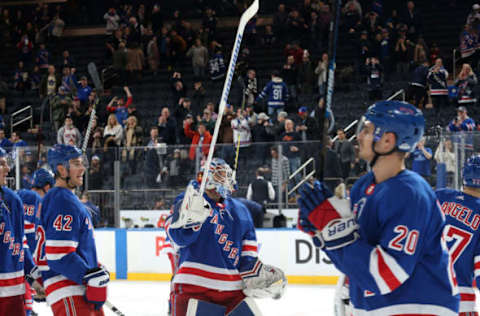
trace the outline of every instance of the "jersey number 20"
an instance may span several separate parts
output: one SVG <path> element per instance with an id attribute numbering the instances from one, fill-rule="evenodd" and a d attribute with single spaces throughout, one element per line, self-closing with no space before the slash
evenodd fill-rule
<path id="1" fill-rule="evenodd" d="M 413 230 L 409 231 L 408 227 L 403 225 L 399 225 L 394 228 L 394 232 L 398 234 L 389 242 L 389 248 L 399 251 L 403 251 L 409 255 L 413 255 L 415 252 L 419 237 L 419 233 L 417 230 Z"/>

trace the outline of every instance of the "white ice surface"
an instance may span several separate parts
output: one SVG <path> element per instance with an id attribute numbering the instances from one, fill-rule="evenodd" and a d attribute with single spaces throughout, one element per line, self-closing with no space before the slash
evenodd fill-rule
<path id="1" fill-rule="evenodd" d="M 162 316 L 167 315 L 167 303 L 169 292 L 169 284 L 165 282 L 127 281 L 112 281 L 109 287 L 109 301 L 127 316 Z M 264 316 L 316 316 L 320 315 L 325 316 L 333 315 L 334 286 L 290 285 L 289 284 L 283 298 L 279 300 L 265 299 L 256 301 Z M 34 303 L 34 310 L 41 316 L 52 316 L 50 308 L 44 303 Z M 108 308 L 104 307 L 106 316 L 115 316 Z"/>

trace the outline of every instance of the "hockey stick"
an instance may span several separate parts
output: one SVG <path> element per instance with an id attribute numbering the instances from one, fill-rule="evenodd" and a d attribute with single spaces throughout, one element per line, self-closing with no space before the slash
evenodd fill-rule
<path id="1" fill-rule="evenodd" d="M 113 312 L 117 315 L 120 316 L 125 316 L 125 314 L 123 313 L 116 307 L 108 301 L 105 301 L 105 306 L 106 306 Z"/>
<path id="2" fill-rule="evenodd" d="M 92 61 L 88 65 L 88 71 L 91 77 L 97 91 L 97 96 L 103 92 L 103 87 L 100 80 L 96 66 Z M 93 124 L 93 120 L 95 119 L 96 111 L 96 102 L 94 102 L 92 110 L 87 127 L 83 144 L 81 149 L 84 154 L 86 154 L 86 152 Z"/>
<path id="3" fill-rule="evenodd" d="M 210 144 L 209 151 L 205 165 L 205 169 L 199 192 L 203 196 L 206 184 L 206 180 L 208 177 L 209 169 L 213 155 L 215 146 L 218 136 L 220 126 L 226 104 L 229 94 L 234 73 L 236 63 L 238 56 L 245 27 L 248 22 L 257 12 L 259 8 L 259 0 L 254 0 L 250 7 L 242 14 L 237 31 L 234 45 L 232 51 L 228 70 L 223 89 L 220 102 L 218 114 L 213 136 Z"/>

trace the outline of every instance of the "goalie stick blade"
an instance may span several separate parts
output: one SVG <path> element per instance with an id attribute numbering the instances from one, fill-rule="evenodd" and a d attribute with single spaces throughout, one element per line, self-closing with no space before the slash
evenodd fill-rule
<path id="1" fill-rule="evenodd" d="M 90 62 L 87 68 L 92 80 L 96 90 L 97 90 L 97 94 L 100 94 L 102 91 L 103 93 L 103 85 L 100 79 L 96 65 L 92 62 Z"/>
<path id="2" fill-rule="evenodd" d="M 206 181 L 208 177 L 209 167 L 213 157 L 213 154 L 217 139 L 224 111 L 228 98 L 239 52 L 245 27 L 249 20 L 258 12 L 259 6 L 259 0 L 254 0 L 253 2 L 242 15 L 240 19 L 230 59 L 230 61 L 222 93 L 214 131 L 210 145 L 207 159 L 205 163 L 205 175 L 203 176 L 199 192 L 202 196 L 205 189 Z"/>

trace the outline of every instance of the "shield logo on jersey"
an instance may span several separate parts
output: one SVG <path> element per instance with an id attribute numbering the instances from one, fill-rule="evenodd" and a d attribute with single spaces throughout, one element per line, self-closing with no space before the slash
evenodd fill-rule
<path id="1" fill-rule="evenodd" d="M 353 207 L 353 212 L 356 220 L 357 218 L 357 221 L 360 217 L 366 204 L 367 199 L 368 198 L 364 197 L 359 200 L 359 201 L 355 203 Z"/>

